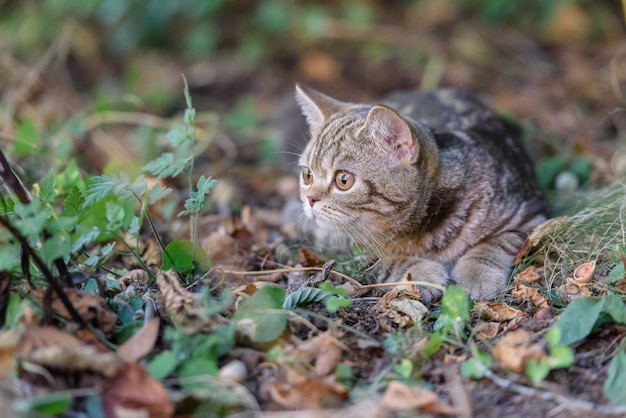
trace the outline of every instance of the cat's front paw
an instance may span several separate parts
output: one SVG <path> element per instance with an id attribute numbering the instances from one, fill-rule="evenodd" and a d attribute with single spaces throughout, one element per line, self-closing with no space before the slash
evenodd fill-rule
<path id="1" fill-rule="evenodd" d="M 472 300 L 496 299 L 504 290 L 508 276 L 508 270 L 496 268 L 492 266 L 479 264 L 475 261 L 471 262 L 468 260 L 464 263 L 462 259 L 454 268 L 452 274 L 452 278 L 460 288 L 464 290 Z"/>
<path id="2" fill-rule="evenodd" d="M 420 259 L 410 264 L 409 268 L 398 269 L 388 279 L 388 281 L 399 281 L 404 280 L 410 273 L 412 281 L 419 282 L 425 282 L 428 284 L 419 285 L 420 294 L 424 304 L 429 304 L 435 301 L 441 297 L 443 293 L 443 289 L 447 284 L 449 280 L 449 274 L 446 268 L 442 264 L 430 260 Z M 434 286 L 427 285 L 432 283 Z"/>

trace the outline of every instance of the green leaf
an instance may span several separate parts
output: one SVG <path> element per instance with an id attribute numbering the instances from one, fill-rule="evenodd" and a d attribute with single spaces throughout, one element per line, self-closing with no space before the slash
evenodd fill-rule
<path id="1" fill-rule="evenodd" d="M 581 297 L 573 300 L 562 313 L 560 317 L 554 326 L 561 328 L 561 335 L 560 344 L 568 345 L 581 340 L 589 335 L 604 308 L 604 300 L 599 298 L 591 297 Z"/>
<path id="2" fill-rule="evenodd" d="M 550 371 L 550 367 L 548 361 L 548 359 L 544 358 L 540 359 L 536 359 L 532 358 L 527 361 L 525 371 L 527 376 L 535 383 L 543 381 L 548 375 Z"/>
<path id="3" fill-rule="evenodd" d="M 323 282 L 319 284 L 319 288 L 325 291 L 334 296 L 348 297 L 348 293 L 346 289 L 341 287 L 336 287 L 329 282 Z"/>
<path id="4" fill-rule="evenodd" d="M 185 273 L 194 269 L 193 244 L 190 240 L 172 240 L 167 246 L 162 255 L 162 270 L 168 270 L 172 269 L 177 272 L 181 273 Z M 195 270 L 198 272 L 207 272 L 212 266 L 210 258 L 204 249 L 200 247 L 196 247 L 196 261 Z"/>
<path id="5" fill-rule="evenodd" d="M 408 358 L 403 358 L 399 364 L 394 365 L 393 369 L 395 373 L 405 380 L 410 379 L 413 373 L 414 366 L 412 362 Z"/>
<path id="6" fill-rule="evenodd" d="M 335 371 L 335 381 L 348 386 L 352 386 L 354 379 L 354 375 L 351 366 L 343 362 L 337 364 Z"/>
<path id="7" fill-rule="evenodd" d="M 162 199 L 168 195 L 174 190 L 168 187 L 162 187 L 157 183 L 155 183 L 148 193 L 149 203 L 151 205 Z"/>
<path id="8" fill-rule="evenodd" d="M 34 124 L 30 119 L 23 119 L 21 122 L 16 132 L 13 144 L 14 152 L 18 157 L 33 155 L 38 148 L 39 136 L 38 130 Z"/>
<path id="9" fill-rule="evenodd" d="M 217 358 L 210 357 L 206 358 L 202 357 L 192 357 L 192 358 L 182 363 L 179 368 L 177 375 L 180 380 L 181 386 L 186 390 L 191 390 L 206 387 L 206 382 L 198 381 L 194 381 L 194 379 L 185 379 L 198 376 L 216 376 L 219 371 L 217 364 Z"/>
<path id="10" fill-rule="evenodd" d="M 56 192 L 55 187 L 54 178 L 52 174 L 46 177 L 40 186 L 39 193 L 39 197 L 43 206 L 54 202 L 56 196 Z"/>
<path id="11" fill-rule="evenodd" d="M 466 378 L 479 379 L 483 378 L 485 375 L 484 371 L 485 367 L 478 359 L 474 358 L 465 361 L 461 363 L 461 375 Z"/>
<path id="12" fill-rule="evenodd" d="M 0 245 L 0 272 L 10 272 L 19 267 L 20 266 L 21 252 L 21 248 L 17 245 L 8 245 Z"/>
<path id="13" fill-rule="evenodd" d="M 282 312 L 272 312 L 276 310 L 281 310 L 285 297 L 285 291 L 282 287 L 270 286 L 265 286 L 258 289 L 246 300 L 241 304 L 235 316 L 236 320 L 247 319 L 251 319 L 255 326 L 254 334 L 252 340 L 256 342 L 269 342 L 274 340 L 280 336 L 286 327 L 288 317 L 286 313 Z"/>
<path id="14" fill-rule="evenodd" d="M 283 308 L 290 310 L 300 306 L 303 306 L 314 303 L 322 303 L 329 299 L 331 296 L 327 291 L 317 288 L 308 287 L 295 291 L 288 295 L 285 300 L 283 304 Z"/>
<path id="15" fill-rule="evenodd" d="M 611 360 L 608 370 L 608 375 L 603 387 L 603 395 L 616 405 L 626 405 L 626 353 L 622 347 Z"/>
<path id="16" fill-rule="evenodd" d="M 570 347 L 563 345 L 556 345 L 551 348 L 550 351 L 549 365 L 552 369 L 563 368 L 568 367 L 572 365 L 574 361 L 574 355 L 572 350 Z"/>
<path id="17" fill-rule="evenodd" d="M 88 207 L 110 195 L 114 195 L 123 200 L 127 200 L 135 196 L 141 196 L 147 191 L 147 183 L 142 175 L 140 176 L 131 184 L 128 173 L 122 171 L 119 177 L 113 173 L 109 173 L 101 176 L 95 176 L 90 179 L 90 184 L 87 189 L 84 207 Z"/>
<path id="18" fill-rule="evenodd" d="M 620 262 L 612 269 L 608 276 L 609 283 L 613 284 L 614 283 L 624 278 L 626 275 L 625 267 L 623 262 Z"/>
<path id="19" fill-rule="evenodd" d="M 41 414 L 45 416 L 57 416 L 66 412 L 71 406 L 74 400 L 68 393 L 62 392 L 54 392 L 45 396 L 33 399 L 15 401 L 13 406 L 16 412 L 20 413 L 20 416 L 28 416 Z"/>
<path id="20" fill-rule="evenodd" d="M 158 157 L 145 165 L 144 169 L 159 178 L 175 177 L 182 173 L 189 165 L 193 159 L 192 157 L 183 158 L 175 161 L 173 153 L 163 153 Z"/>
<path id="21" fill-rule="evenodd" d="M 67 216 L 80 216 L 86 212 L 83 206 L 85 201 L 84 197 L 78 186 L 74 185 L 70 190 L 68 195 L 64 201 L 64 214 Z"/>
<path id="22" fill-rule="evenodd" d="M 603 297 L 605 307 L 607 312 L 612 318 L 616 322 L 622 324 L 626 324 L 626 304 L 622 301 L 620 297 L 614 294 L 610 293 Z"/>
<path id="23" fill-rule="evenodd" d="M 200 212 L 207 201 L 207 197 L 218 182 L 210 177 L 206 178 L 202 175 L 197 183 L 196 190 L 197 191 L 191 192 L 190 197 L 185 201 L 184 205 L 186 209 L 178 214 L 178 217 L 185 216 L 192 214 L 196 214 Z"/>
<path id="24" fill-rule="evenodd" d="M 139 217 L 135 216 L 133 216 L 129 225 L 129 227 L 128 231 L 131 235 L 135 235 L 139 233 L 140 228 Z"/>
<path id="25" fill-rule="evenodd" d="M 343 308 L 349 307 L 352 303 L 352 299 L 339 296 L 340 297 L 332 297 L 325 301 L 325 307 L 329 312 L 334 313 Z"/>
<path id="26" fill-rule="evenodd" d="M 434 331 L 430 336 L 423 350 L 425 355 L 429 357 L 437 353 L 442 346 L 444 341 L 444 337 L 442 333 L 438 331 Z"/>
<path id="27" fill-rule="evenodd" d="M 12 213 L 14 212 L 15 204 L 12 198 L 10 197 L 5 197 L 7 198 L 0 197 L 0 214 L 7 214 Z"/>
<path id="28" fill-rule="evenodd" d="M 42 254 L 44 259 L 50 263 L 57 259 L 64 259 L 70 256 L 71 244 L 70 240 L 65 236 L 60 234 L 56 234 L 51 237 L 43 242 L 42 247 Z"/>
<path id="29" fill-rule="evenodd" d="M 452 285 L 447 288 L 442 297 L 441 304 L 442 302 L 442 314 L 448 317 L 454 321 L 458 321 L 460 320 L 465 321 L 469 320 L 471 307 L 471 302 L 468 296 L 462 289 L 455 285 Z"/>
<path id="30" fill-rule="evenodd" d="M 544 338 L 548 345 L 548 346 L 553 347 L 559 344 L 561 337 L 562 333 L 560 328 L 556 327 L 552 327 L 545 333 Z"/>
<path id="31" fill-rule="evenodd" d="M 148 371 L 155 379 L 160 381 L 168 376 L 177 368 L 180 363 L 180 361 L 174 353 L 173 351 L 167 350 L 158 354 L 152 358 L 149 362 L 147 366 Z"/>

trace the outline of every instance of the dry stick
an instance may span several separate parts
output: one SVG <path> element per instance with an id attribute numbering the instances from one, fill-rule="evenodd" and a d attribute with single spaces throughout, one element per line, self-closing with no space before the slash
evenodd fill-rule
<path id="1" fill-rule="evenodd" d="M 352 278 L 351 277 L 339 272 L 331 270 L 330 272 L 352 283 L 355 287 L 357 291 L 365 289 L 394 286 L 409 286 L 418 285 L 428 287 L 432 287 L 444 291 L 445 287 L 437 284 L 421 281 L 409 281 L 397 282 L 381 283 L 365 285 Z M 243 271 L 218 269 L 224 274 L 233 274 L 243 276 L 260 276 L 275 273 L 285 273 L 295 271 L 314 271 L 321 272 L 325 270 L 321 267 L 303 267 L 299 268 L 288 268 L 260 271 Z"/>
<path id="2" fill-rule="evenodd" d="M 587 401 L 572 397 L 525 386 L 506 379 L 499 376 L 482 364 L 478 363 L 479 370 L 490 380 L 499 387 L 506 390 L 510 390 L 524 396 L 536 396 L 544 400 L 560 402 L 569 408 L 582 410 L 590 412 L 595 412 L 603 414 L 618 415 L 626 414 L 626 406 L 613 406 L 597 404 Z"/>
<path id="3" fill-rule="evenodd" d="M 50 285 L 57 294 L 64 306 L 68 311 L 73 320 L 78 323 L 83 327 L 87 327 L 85 321 L 74 307 L 64 291 L 60 283 L 56 279 L 38 254 L 33 251 L 29 244 L 27 239 L 12 225 L 4 218 L 0 216 L 0 223 L 12 233 L 20 242 L 23 250 L 33 261 L 41 271 L 46 278 Z"/>

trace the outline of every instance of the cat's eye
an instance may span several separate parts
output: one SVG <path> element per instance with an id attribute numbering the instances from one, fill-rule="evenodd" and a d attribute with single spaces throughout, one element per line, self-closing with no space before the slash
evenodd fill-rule
<path id="1" fill-rule="evenodd" d="M 345 191 L 349 190 L 353 186 L 355 182 L 355 175 L 349 172 L 345 171 L 338 171 L 335 175 L 335 183 L 338 189 Z"/>
<path id="2" fill-rule="evenodd" d="M 314 175 L 311 169 L 307 167 L 303 167 L 302 172 L 302 178 L 305 185 L 310 185 L 314 180 Z"/>

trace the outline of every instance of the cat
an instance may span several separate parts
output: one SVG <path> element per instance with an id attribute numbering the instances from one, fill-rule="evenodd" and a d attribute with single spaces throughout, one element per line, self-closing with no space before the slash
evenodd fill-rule
<path id="1" fill-rule="evenodd" d="M 417 91 L 394 94 L 376 105 L 345 103 L 310 88 L 296 84 L 296 100 L 309 126 L 310 139 L 300 156 L 300 195 L 305 215 L 320 227 L 351 238 L 380 259 L 384 268 L 382 282 L 400 282 L 410 275 L 412 279 L 444 286 L 453 281 L 474 300 L 494 299 L 505 291 L 515 256 L 528 234 L 547 218 L 546 204 L 535 177 L 532 164 L 519 139 L 519 131 L 515 125 L 504 120 L 468 93 L 458 90 Z M 424 303 L 431 303 L 442 295 L 436 287 L 422 286 L 420 290 Z"/>

